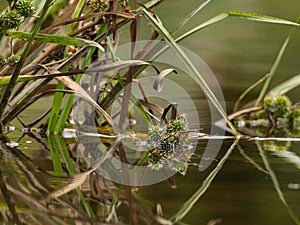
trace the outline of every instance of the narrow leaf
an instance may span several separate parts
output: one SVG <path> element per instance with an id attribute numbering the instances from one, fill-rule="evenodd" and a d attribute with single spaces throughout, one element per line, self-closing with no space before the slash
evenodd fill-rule
<path id="1" fill-rule="evenodd" d="M 291 26 L 296 27 L 300 27 L 300 24 L 298 23 L 283 19 L 269 16 L 251 13 L 241 12 L 230 11 L 228 12 L 223 12 L 192 29 L 176 39 L 176 43 L 182 40 L 200 30 L 206 27 L 214 24 L 228 17 L 234 17 L 239 18 L 256 21 L 269 23 L 282 24 Z"/>
<path id="2" fill-rule="evenodd" d="M 245 19 L 257 21 L 269 23 L 282 24 L 293 26 L 300 27 L 300 24 L 287 20 L 279 18 L 266 15 L 259 14 L 253 13 L 242 12 L 234 11 L 230 11 L 226 13 L 232 17 L 236 17 Z"/>
<path id="3" fill-rule="evenodd" d="M 80 38 L 64 36 L 57 35 L 51 34 L 35 34 L 33 38 L 34 40 L 38 40 L 51 43 L 54 43 L 62 45 L 71 45 L 80 47 L 91 46 L 99 48 L 102 52 L 105 52 L 105 49 L 99 44 L 93 41 Z M 8 31 L 4 34 L 12 38 L 29 39 L 31 39 L 30 38 L 32 34 L 27 32 L 13 31 Z"/>

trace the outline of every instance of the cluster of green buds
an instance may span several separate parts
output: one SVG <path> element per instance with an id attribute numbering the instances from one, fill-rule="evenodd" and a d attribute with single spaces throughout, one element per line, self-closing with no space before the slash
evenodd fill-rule
<path id="1" fill-rule="evenodd" d="M 12 29 L 17 29 L 24 19 L 33 15 L 35 11 L 35 8 L 32 1 L 30 0 L 19 0 L 11 10 L 9 10 L 4 14 L 0 16 L 0 30 L 2 33 L 7 30 Z"/>
<path id="2" fill-rule="evenodd" d="M 20 57 L 21 56 L 17 55 L 14 54 L 7 58 L 2 54 L 0 54 L 0 68 L 1 68 L 6 65 L 8 65 L 13 66 L 19 62 L 20 58 Z"/>
<path id="3" fill-rule="evenodd" d="M 288 97 L 284 95 L 281 95 L 274 98 L 268 97 L 264 99 L 263 108 L 263 110 L 258 112 L 257 115 L 258 118 L 266 118 L 266 117 L 272 120 L 275 124 L 281 121 L 286 121 L 291 125 L 295 125 L 299 123 L 300 121 L 300 109 L 296 108 L 292 106 L 292 103 Z"/>
<path id="4" fill-rule="evenodd" d="M 109 6 L 109 0 L 90 0 L 88 3 L 88 5 L 94 13 L 95 12 L 103 12 L 107 10 L 108 10 Z"/>
<path id="5" fill-rule="evenodd" d="M 159 170 L 165 165 L 171 168 L 177 172 L 181 172 L 186 170 L 190 158 L 189 143 L 188 132 L 187 121 L 182 118 L 178 118 L 169 122 L 166 126 L 162 127 L 158 125 L 152 126 L 148 129 L 149 143 L 149 147 L 148 166 L 152 169 Z"/>

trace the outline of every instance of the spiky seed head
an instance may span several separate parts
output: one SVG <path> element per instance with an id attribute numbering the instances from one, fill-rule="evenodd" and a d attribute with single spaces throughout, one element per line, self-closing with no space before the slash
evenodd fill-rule
<path id="1" fill-rule="evenodd" d="M 19 25 L 21 22 L 21 16 L 17 11 L 13 10 L 6 12 L 5 14 L 0 17 L 0 26 L 1 30 L 16 29 Z"/>
<path id="2" fill-rule="evenodd" d="M 88 4 L 90 8 L 94 11 L 98 12 L 102 12 L 107 10 L 109 6 L 109 0 L 90 0 Z"/>
<path id="3" fill-rule="evenodd" d="M 32 1 L 30 0 L 21 0 L 17 3 L 16 8 L 17 12 L 22 16 L 26 17 L 25 18 L 29 17 L 33 15 L 35 11 L 35 8 Z"/>
<path id="4" fill-rule="evenodd" d="M 8 59 L 8 63 L 11 67 L 12 66 L 18 63 L 20 59 L 20 56 L 18 55 L 11 55 Z"/>

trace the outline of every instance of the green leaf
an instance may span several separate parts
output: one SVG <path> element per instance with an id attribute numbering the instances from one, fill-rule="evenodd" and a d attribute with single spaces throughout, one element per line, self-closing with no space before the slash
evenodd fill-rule
<path id="1" fill-rule="evenodd" d="M 51 34 L 35 34 L 33 38 L 34 40 L 38 40 L 46 42 L 54 43 L 62 45 L 71 45 L 80 47 L 91 46 L 99 48 L 102 52 L 105 52 L 104 48 L 99 44 L 93 41 L 80 38 L 64 36 L 57 35 Z M 30 38 L 32 34 L 27 32 L 13 31 L 8 31 L 4 34 L 12 38 L 29 39 L 31 39 Z"/>
<path id="2" fill-rule="evenodd" d="M 252 20 L 256 21 L 269 23 L 282 24 L 298 27 L 300 27 L 300 24 L 287 20 L 271 16 L 265 15 L 260 14 L 243 12 L 235 11 L 230 11 L 226 13 L 229 15 L 227 16 L 233 17 L 244 18 L 242 19 Z"/>

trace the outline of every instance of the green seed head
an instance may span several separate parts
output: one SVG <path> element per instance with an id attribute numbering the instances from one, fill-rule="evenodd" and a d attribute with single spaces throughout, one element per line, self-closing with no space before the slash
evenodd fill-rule
<path id="1" fill-rule="evenodd" d="M 290 100 L 287 96 L 281 95 L 283 96 L 279 96 L 275 98 L 275 107 L 276 107 L 278 111 L 285 112 L 290 108 L 292 104 Z"/>
<path id="2" fill-rule="evenodd" d="M 18 55 L 11 55 L 8 59 L 8 63 L 11 67 L 12 66 L 18 63 L 20 59 L 20 56 Z"/>
<path id="3" fill-rule="evenodd" d="M 7 62 L 7 61 L 4 55 L 2 54 L 0 54 L 0 68 L 6 64 Z"/>
<path id="4" fill-rule="evenodd" d="M 275 105 L 273 99 L 269 97 L 268 97 L 264 99 L 263 105 L 264 109 L 268 110 L 273 111 L 273 110 L 275 107 Z"/>
<path id="5" fill-rule="evenodd" d="M 109 0 L 90 0 L 88 4 L 90 8 L 94 11 L 98 12 L 102 12 L 107 10 L 109 6 Z"/>
<path id="6" fill-rule="evenodd" d="M 6 12 L 4 15 L 3 14 L 0 18 L 0 26 L 1 30 L 16 29 L 19 25 L 21 22 L 21 15 L 16 11 L 14 10 Z"/>
<path id="7" fill-rule="evenodd" d="M 30 0 L 21 0 L 17 3 L 16 8 L 17 12 L 22 16 L 27 17 L 29 17 L 33 15 L 35 11 L 35 8 L 32 1 Z"/>

